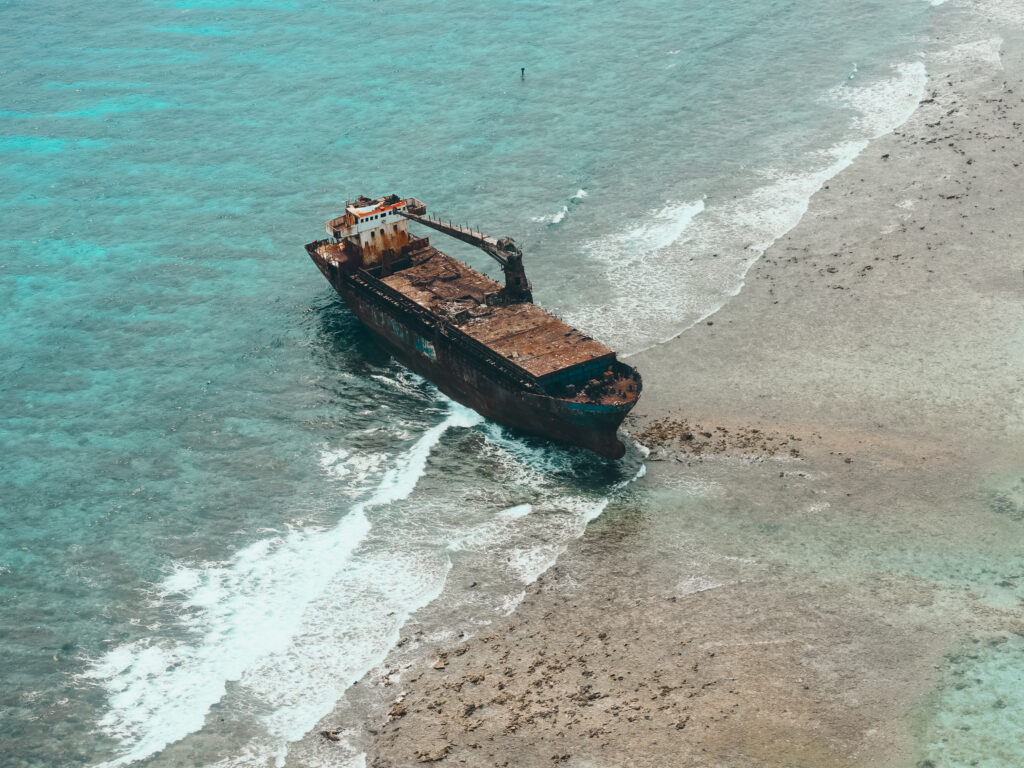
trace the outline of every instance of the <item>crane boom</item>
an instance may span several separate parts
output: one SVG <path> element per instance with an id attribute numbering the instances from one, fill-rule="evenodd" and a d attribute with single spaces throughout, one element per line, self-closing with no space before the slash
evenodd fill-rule
<path id="1" fill-rule="evenodd" d="M 496 238 L 471 229 L 425 216 L 425 208 L 420 207 L 423 213 L 416 213 L 404 210 L 398 211 L 399 215 L 483 250 L 500 264 L 505 274 L 506 284 L 504 289 L 505 299 L 511 303 L 532 302 L 532 293 L 530 283 L 526 276 L 522 262 L 523 254 L 512 238 Z"/>

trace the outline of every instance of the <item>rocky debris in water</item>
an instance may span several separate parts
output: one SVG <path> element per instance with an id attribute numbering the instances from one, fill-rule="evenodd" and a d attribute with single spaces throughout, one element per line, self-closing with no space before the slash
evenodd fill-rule
<path id="1" fill-rule="evenodd" d="M 416 755 L 418 762 L 435 762 L 443 760 L 446 758 L 451 749 L 452 744 L 446 744 L 438 749 L 429 749 L 417 750 Z"/>
<path id="2" fill-rule="evenodd" d="M 388 667 L 382 671 L 376 683 L 379 685 L 389 686 L 393 685 L 395 681 L 391 678 L 399 674 L 399 670 L 394 667 Z"/>
<path id="3" fill-rule="evenodd" d="M 667 458 L 655 449 L 674 449 L 687 456 L 724 455 L 764 458 L 776 456 L 801 457 L 799 444 L 803 439 L 792 434 L 765 431 L 755 427 L 741 427 L 730 430 L 722 426 L 706 428 L 699 424 L 693 424 L 684 419 L 667 417 L 652 423 L 634 436 L 639 443 L 652 450 L 651 460 Z"/>
<path id="4" fill-rule="evenodd" d="M 989 509 L 996 514 L 1003 515 L 1016 522 L 1024 521 L 1024 476 L 1015 484 L 990 491 L 986 494 L 986 502 Z"/>

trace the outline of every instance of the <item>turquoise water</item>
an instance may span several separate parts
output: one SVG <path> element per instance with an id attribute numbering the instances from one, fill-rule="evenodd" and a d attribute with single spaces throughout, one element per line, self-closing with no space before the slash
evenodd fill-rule
<path id="1" fill-rule="evenodd" d="M 1021 733 L 1024 726 L 1024 688 L 1021 684 L 1021 671 L 1024 667 L 1024 642 L 1019 635 L 997 635 L 993 637 L 971 638 L 960 651 L 946 659 L 946 674 L 932 704 L 930 715 L 922 734 L 926 758 L 919 764 L 926 768 L 1000 768 L 1019 764 L 1021 753 Z"/>
<path id="2" fill-rule="evenodd" d="M 811 193 L 916 105 L 926 77 L 916 53 L 933 8 L 919 0 L 672 2 L 478 3 L 122 2 L 69 5 L 40 1 L 6 3 L 0 37 L 0 195 L 2 199 L 0 422 L 0 646 L 4 660 L 0 728 L 6 761 L 17 766 L 124 764 L 272 764 L 388 649 L 408 615 L 471 580 L 485 588 L 460 602 L 465 621 L 484 622 L 509 610 L 521 591 L 641 468 L 635 451 L 620 466 L 506 434 L 446 400 L 379 352 L 311 265 L 302 248 L 350 196 L 395 192 L 424 199 L 434 212 L 522 242 L 538 301 L 627 353 L 677 333 L 729 298 L 763 248 L 798 219 Z M 488 270 L 484 256 L 453 247 L 450 251 Z"/>

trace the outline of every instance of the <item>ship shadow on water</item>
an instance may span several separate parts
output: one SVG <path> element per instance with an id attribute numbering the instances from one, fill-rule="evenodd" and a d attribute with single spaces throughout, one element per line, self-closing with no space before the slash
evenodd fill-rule
<path id="1" fill-rule="evenodd" d="M 389 353 L 378 344 L 372 335 L 336 294 L 330 293 L 320 298 L 312 308 L 316 326 L 312 343 L 318 357 L 327 367 L 357 375 L 368 375 L 398 365 Z"/>
<path id="2" fill-rule="evenodd" d="M 326 294 L 316 297 L 303 321 L 309 357 L 308 386 L 319 393 L 322 414 L 319 421 L 328 439 L 350 451 L 391 453 L 400 449 L 410 428 L 415 432 L 428 428 L 442 418 L 446 408 L 431 385 L 397 363 L 338 297 Z"/>

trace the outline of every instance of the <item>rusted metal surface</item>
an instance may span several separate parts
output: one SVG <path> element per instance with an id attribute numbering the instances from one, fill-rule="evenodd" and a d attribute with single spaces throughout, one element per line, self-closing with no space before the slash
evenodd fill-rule
<path id="1" fill-rule="evenodd" d="M 500 264 L 505 275 L 506 283 L 502 294 L 505 303 L 533 302 L 531 283 L 526 276 L 523 264 L 523 254 L 511 237 L 497 238 L 475 231 L 470 228 L 426 216 L 422 202 L 414 199 L 405 201 L 406 205 L 398 214 L 407 219 L 424 225 L 483 250 Z"/>
<path id="2" fill-rule="evenodd" d="M 404 221 L 395 229 L 406 238 L 402 248 L 366 253 L 378 220 L 386 226 L 396 224 L 398 203 L 420 216 L 426 208 L 418 199 L 392 196 L 375 200 L 360 198 L 346 208 L 349 215 L 327 222 L 332 239 L 309 243 L 305 250 L 360 320 L 403 364 L 435 383 L 445 394 L 501 424 L 563 442 L 583 446 L 611 459 L 622 456 L 625 449 L 615 432 L 640 395 L 641 378 L 633 368 L 616 359 L 613 351 L 529 302 L 511 300 L 507 288 L 432 247 L 427 240 L 404 231 Z"/>
<path id="3" fill-rule="evenodd" d="M 556 372 L 584 362 L 606 357 L 611 360 L 614 354 L 608 347 L 576 330 L 532 303 L 493 305 L 486 300 L 500 291 L 501 285 L 441 252 L 435 251 L 418 263 L 381 280 L 434 313 L 447 318 L 468 335 L 505 357 L 539 379 Z"/>
<path id="4" fill-rule="evenodd" d="M 613 352 L 602 344 L 586 336 L 531 303 L 498 307 L 487 317 L 470 320 L 463 328 L 466 332 L 517 363 L 537 377 L 542 378 L 582 363 L 605 359 L 610 363 L 613 358 Z"/>
<path id="5" fill-rule="evenodd" d="M 378 306 L 389 315 L 401 318 L 401 324 L 391 323 L 393 331 L 407 342 L 416 343 L 413 332 L 420 332 L 428 336 L 432 334 L 444 336 L 447 344 L 462 350 L 475 359 L 478 365 L 493 371 L 495 375 L 512 382 L 524 391 L 543 393 L 544 389 L 532 375 L 486 346 L 473 339 L 443 319 L 364 270 L 350 271 L 345 269 L 342 262 L 333 259 L 337 252 L 329 241 L 317 241 L 306 246 L 307 251 L 316 265 L 361 319 L 368 325 L 367 319 L 356 309 L 368 303 Z"/>
<path id="6" fill-rule="evenodd" d="M 466 301 L 475 305 L 486 304 L 489 298 L 497 297 L 501 289 L 501 285 L 482 274 L 431 247 L 414 258 L 412 265 L 381 280 L 431 311 L 444 314 L 450 302 Z"/>

